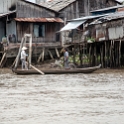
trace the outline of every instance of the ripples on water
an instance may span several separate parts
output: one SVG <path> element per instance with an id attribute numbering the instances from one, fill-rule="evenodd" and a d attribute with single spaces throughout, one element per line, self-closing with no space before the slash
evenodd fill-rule
<path id="1" fill-rule="evenodd" d="M 5 74 L 0 74 L 0 124 L 28 124 L 26 123 L 33 124 L 124 124 L 124 73 L 119 71 L 114 73 L 112 72 L 107 73 L 103 72 L 98 73 L 98 72 L 90 74 L 58 75 L 36 75 L 22 76 L 10 74 L 9 73 Z"/>

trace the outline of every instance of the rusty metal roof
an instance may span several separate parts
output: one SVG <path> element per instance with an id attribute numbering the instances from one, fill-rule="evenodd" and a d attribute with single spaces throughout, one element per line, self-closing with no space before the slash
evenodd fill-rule
<path id="1" fill-rule="evenodd" d="M 112 13 L 106 16 L 100 18 L 96 20 L 91 23 L 90 24 L 90 25 L 94 24 L 98 24 L 102 23 L 113 20 L 118 19 L 124 18 L 124 12 L 115 12 L 117 13 Z"/>
<path id="2" fill-rule="evenodd" d="M 16 21 L 23 22 L 56 22 L 63 23 L 64 21 L 62 19 L 58 18 L 15 18 Z"/>
<path id="3" fill-rule="evenodd" d="M 66 7 L 72 3 L 76 1 L 77 0 L 51 0 L 53 1 L 46 2 L 42 2 L 39 4 L 50 9 L 58 12 Z"/>

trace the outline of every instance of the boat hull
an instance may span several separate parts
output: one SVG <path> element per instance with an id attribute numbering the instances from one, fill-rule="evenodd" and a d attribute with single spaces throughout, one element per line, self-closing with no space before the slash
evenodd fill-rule
<path id="1" fill-rule="evenodd" d="M 100 68 L 100 64 L 99 66 L 89 67 L 84 68 L 80 68 L 66 69 L 48 69 L 50 70 L 46 69 L 39 69 L 43 72 L 45 73 L 43 74 L 65 74 L 80 73 L 91 73 L 95 71 Z M 27 70 L 15 69 L 16 70 L 13 69 L 12 71 L 17 74 L 22 75 L 38 74 L 41 74 L 37 71 L 32 69 Z"/>

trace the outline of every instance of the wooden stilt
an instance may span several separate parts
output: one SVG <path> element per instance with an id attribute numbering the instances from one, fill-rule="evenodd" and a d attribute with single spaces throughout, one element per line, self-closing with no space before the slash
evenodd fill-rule
<path id="1" fill-rule="evenodd" d="M 82 65 L 82 46 L 80 44 L 79 49 L 79 54 L 80 52 L 79 57 L 80 61 L 80 65 Z"/>
<path id="2" fill-rule="evenodd" d="M 59 52 L 57 48 L 55 48 L 56 54 L 59 59 L 60 57 L 60 56 Z"/>
<path id="3" fill-rule="evenodd" d="M 94 64 L 95 66 L 97 61 L 96 50 L 96 43 L 94 43 Z"/>
<path id="4" fill-rule="evenodd" d="M 42 63 L 44 61 L 45 49 L 46 48 L 43 48 L 42 57 Z"/>
<path id="5" fill-rule="evenodd" d="M 114 39 L 112 42 L 112 57 L 113 67 L 115 67 L 115 63 L 114 56 Z"/>
<path id="6" fill-rule="evenodd" d="M 92 50 L 91 45 L 90 43 L 89 46 L 90 44 L 89 49 L 89 64 L 91 67 L 91 48 Z"/>
<path id="7" fill-rule="evenodd" d="M 42 55 L 43 49 L 42 51 L 38 58 L 37 63 L 39 63 L 42 57 Z"/>
<path id="8" fill-rule="evenodd" d="M 13 68 L 16 62 L 17 57 L 16 57 L 12 65 L 10 66 Z"/>
<path id="9" fill-rule="evenodd" d="M 4 62 L 6 56 L 6 52 L 5 52 L 2 57 L 0 64 L 0 68 L 1 67 L 3 66 L 3 62 Z"/>
<path id="10" fill-rule="evenodd" d="M 55 59 L 54 58 L 50 50 L 48 50 L 49 56 L 50 54 L 51 59 Z"/>
<path id="11" fill-rule="evenodd" d="M 15 64 L 15 68 L 16 70 L 19 60 L 19 59 L 23 45 L 24 41 L 24 37 L 23 37 L 21 42 L 19 50 Z"/>
<path id="12" fill-rule="evenodd" d="M 102 67 L 104 67 L 103 58 L 103 44 L 101 44 L 100 50 L 101 62 Z"/>
<path id="13" fill-rule="evenodd" d="M 110 67 L 112 67 L 112 41 L 111 39 L 110 50 Z"/>
<path id="14" fill-rule="evenodd" d="M 108 68 L 109 64 L 109 53 L 110 49 L 109 46 L 109 42 L 106 42 L 106 48 L 107 46 L 106 51 L 107 63 L 106 62 Z"/>
<path id="15" fill-rule="evenodd" d="M 32 54 L 32 35 L 29 34 L 28 37 L 30 37 L 29 46 L 29 66 L 31 64 Z M 26 34 L 26 36 L 27 36 L 27 35 Z"/>
<path id="16" fill-rule="evenodd" d="M 107 54 L 106 56 L 107 52 L 107 48 L 106 41 L 105 42 L 105 57 L 104 55 L 105 65 L 104 63 L 106 69 L 107 66 Z"/>
<path id="17" fill-rule="evenodd" d="M 73 53 L 73 61 L 75 65 L 76 63 L 76 46 L 74 44 Z"/>
<path id="18" fill-rule="evenodd" d="M 44 61 L 45 48 L 43 48 L 41 53 L 39 57 L 37 62 L 39 63 L 42 58 L 42 61 Z"/>
<path id="19" fill-rule="evenodd" d="M 119 46 L 119 68 L 121 65 L 121 41 L 120 39 Z"/>

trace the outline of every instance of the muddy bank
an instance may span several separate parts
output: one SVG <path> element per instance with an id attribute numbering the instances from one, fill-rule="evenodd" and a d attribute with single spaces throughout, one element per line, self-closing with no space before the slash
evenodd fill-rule
<path id="1" fill-rule="evenodd" d="M 8 73 L 12 74 L 12 70 L 8 68 L 0 68 L 0 74 L 4 74 Z"/>

